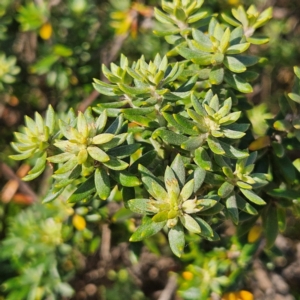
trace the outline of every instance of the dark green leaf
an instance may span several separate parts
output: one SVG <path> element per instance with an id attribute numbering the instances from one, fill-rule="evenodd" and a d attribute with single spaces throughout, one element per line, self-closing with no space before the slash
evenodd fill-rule
<path id="1" fill-rule="evenodd" d="M 153 132 L 152 136 L 154 139 L 161 138 L 163 142 L 173 145 L 175 145 L 179 146 L 183 143 L 188 139 L 187 137 L 176 133 L 163 128 L 159 128 Z"/>
<path id="2" fill-rule="evenodd" d="M 111 157 L 109 161 L 102 163 L 110 169 L 118 171 L 126 169 L 128 167 L 128 163 L 125 162 L 119 159 L 118 159 Z"/>
<path id="3" fill-rule="evenodd" d="M 270 249 L 273 245 L 278 234 L 278 224 L 277 209 L 275 205 L 269 205 L 266 209 L 262 215 L 263 225 L 266 241 L 266 247 Z"/>
<path id="4" fill-rule="evenodd" d="M 152 151 L 149 151 L 137 159 L 129 168 L 131 172 L 135 172 L 137 169 L 139 164 L 146 166 L 152 163 L 156 157 L 157 154 L 155 150 L 150 150 Z"/>
<path id="5" fill-rule="evenodd" d="M 111 156 L 117 157 L 121 159 L 131 155 L 137 151 L 141 146 L 139 143 L 135 143 L 135 144 L 120 146 L 116 148 L 111 149 L 107 151 L 107 154 Z"/>
<path id="6" fill-rule="evenodd" d="M 223 142 L 216 138 L 209 136 L 207 140 L 208 142 L 209 147 L 213 152 L 217 154 L 226 156 L 227 157 L 237 159 L 244 158 L 250 155 L 249 154 L 249 153 L 245 151 L 237 149 L 230 145 Z"/>
<path id="7" fill-rule="evenodd" d="M 199 148 L 195 150 L 195 155 L 194 160 L 197 165 L 202 168 L 206 170 L 211 170 L 212 166 L 212 162 L 210 157 L 209 156 L 207 152 L 203 147 L 199 147 Z"/>
<path id="8" fill-rule="evenodd" d="M 241 197 L 240 195 L 236 194 L 236 202 L 239 209 L 249 214 L 253 215 L 257 215 L 258 213 L 256 209 Z"/>
<path id="9" fill-rule="evenodd" d="M 224 207 L 222 204 L 217 202 L 218 203 L 216 203 L 210 208 L 203 210 L 201 210 L 198 214 L 205 216 L 213 216 L 219 213 L 219 212 L 223 211 Z"/>
<path id="10" fill-rule="evenodd" d="M 227 83 L 232 87 L 237 90 L 243 93 L 249 93 L 253 92 L 253 90 L 252 86 L 239 76 L 235 74 L 233 74 L 229 72 L 225 72 L 224 78 Z"/>
<path id="11" fill-rule="evenodd" d="M 95 187 L 94 176 L 90 176 L 85 182 L 80 185 L 70 197 L 68 200 L 68 202 L 72 203 L 81 201 L 82 200 L 83 200 L 93 193 L 95 192 Z"/>
<path id="12" fill-rule="evenodd" d="M 204 135 L 200 135 L 197 137 L 191 137 L 185 142 L 181 145 L 181 148 L 185 150 L 192 151 L 197 149 L 205 142 L 206 138 L 206 136 Z"/>
<path id="13" fill-rule="evenodd" d="M 196 193 L 200 188 L 202 184 L 205 179 L 206 175 L 206 171 L 202 168 L 201 167 L 197 167 L 194 172 L 194 193 Z"/>
<path id="14" fill-rule="evenodd" d="M 238 224 L 239 220 L 239 215 L 237 203 L 236 197 L 234 193 L 232 193 L 226 200 L 226 207 L 228 211 L 230 217 L 232 221 L 236 224 Z"/>
<path id="15" fill-rule="evenodd" d="M 123 186 L 128 187 L 132 187 L 139 186 L 141 183 L 139 179 L 135 176 L 128 172 L 129 171 L 124 170 L 124 171 L 113 172 L 113 170 L 110 174 L 112 177 L 114 179 L 120 184 Z"/>

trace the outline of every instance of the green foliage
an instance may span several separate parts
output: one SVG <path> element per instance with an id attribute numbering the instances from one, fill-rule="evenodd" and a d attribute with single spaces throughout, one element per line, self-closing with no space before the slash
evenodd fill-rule
<path id="1" fill-rule="evenodd" d="M 15 75 L 16 75 L 20 72 L 20 68 L 17 66 L 16 65 L 16 58 L 13 56 L 11 56 L 7 58 L 5 54 L 4 53 L 0 53 L 0 91 L 4 89 L 4 85 L 13 83 L 15 80 Z"/>
<path id="2" fill-rule="evenodd" d="M 216 14 L 201 0 L 175 0 L 171 2 L 162 1 L 161 10 L 155 7 L 154 14 L 161 25 L 153 32 L 168 43 L 166 54 L 156 53 L 149 62 L 144 55 L 134 61 L 122 54 L 119 63 L 102 64 L 102 79 L 94 79 L 93 87 L 102 96 L 96 105 L 76 114 L 72 108 L 66 113 L 56 113 L 50 105 L 44 118 L 36 111 L 34 119 L 25 116 L 25 125 L 17 132 L 11 146 L 18 153 L 9 157 L 15 160 L 27 160 L 33 167 L 22 180 L 28 181 L 39 178 L 48 166 L 52 167 L 51 186 L 41 200 L 45 203 L 66 203 L 74 212 L 72 222 L 77 231 L 71 239 L 70 229 L 64 229 L 66 238 L 78 245 L 85 239 L 91 242 L 81 246 L 83 252 L 92 252 L 99 244 L 88 227 L 93 223 L 116 221 L 126 223 L 126 232 L 132 242 L 147 241 L 155 235 L 167 237 L 171 251 L 183 260 L 194 262 L 184 270 L 196 279 L 189 284 L 180 282 L 179 294 L 185 299 L 208 299 L 212 292 L 220 294 L 233 286 L 242 269 L 247 267 L 259 244 L 249 240 L 244 250 L 236 240 L 234 245 L 242 254 L 242 258 L 231 261 L 224 249 L 215 249 L 206 255 L 197 248 L 204 239 L 214 243 L 219 240 L 218 228 L 226 220 L 231 220 L 241 239 L 259 223 L 267 249 L 271 249 L 279 232 L 286 228 L 286 210 L 299 211 L 299 182 L 300 160 L 289 153 L 300 150 L 300 122 L 299 115 L 300 93 L 300 68 L 294 67 L 296 78 L 291 92 L 281 97 L 279 111 L 273 120 L 264 121 L 269 113 L 266 105 L 252 107 L 245 94 L 252 93 L 265 60 L 261 55 L 255 56 L 257 46 L 268 42 L 269 38 L 260 34 L 260 29 L 272 17 L 271 7 L 260 13 L 253 4 L 247 9 L 241 6 Z M 47 86 L 64 92 L 80 70 L 92 62 L 90 56 L 77 56 L 80 49 L 64 43 L 64 37 L 58 35 L 45 49 L 45 55 L 40 57 L 28 68 L 33 75 L 45 76 Z M 30 3 L 20 7 L 17 19 L 23 31 L 38 31 L 42 39 L 47 40 L 52 35 L 49 13 L 45 7 Z M 41 279 L 55 272 L 48 290 L 36 285 L 32 293 L 69 293 L 68 286 L 61 286 L 58 269 L 47 273 L 49 269 L 33 261 L 27 270 L 18 271 L 23 279 L 6 283 L 7 289 L 16 298 L 11 288 L 15 281 L 23 282 L 30 272 L 36 272 Z M 111 15 L 115 21 L 112 25 L 118 34 L 129 33 L 135 23 L 132 12 L 147 15 L 146 7 L 123 2 L 123 11 L 114 11 Z M 3 56 L 4 75 L 0 78 L 0 83 L 11 84 L 19 70 L 13 59 Z M 78 16 L 94 8 L 84 0 L 76 6 L 74 0 L 69 11 Z M 44 263 L 56 266 L 54 251 L 64 242 L 60 239 L 43 252 L 50 253 Z M 113 202 L 117 202 L 118 210 L 110 220 L 107 207 Z M 9 237 L 4 243 L 4 257 L 10 259 L 11 242 Z M 98 73 L 86 70 L 80 75 L 96 77 Z M 114 285 L 117 292 L 125 281 L 120 280 Z M 103 294 L 113 298 L 115 291 L 107 292 L 104 287 Z M 72 22 L 66 16 L 68 31 L 72 28 Z M 17 291 L 20 299 L 29 291 Z M 37 242 L 43 233 L 36 231 Z M 28 222 L 33 220 L 28 209 Z M 93 45 L 92 41 L 83 47 L 89 48 Z M 143 299 L 137 292 L 136 299 Z M 56 238 L 61 234 L 58 227 Z M 114 7 L 121 8 L 113 1 Z M 31 284 L 26 281 L 26 289 Z"/>
<path id="3" fill-rule="evenodd" d="M 101 103 L 93 110 L 100 115 L 95 119 L 90 108 L 76 117 L 72 111 L 54 127 L 55 117 L 50 107 L 45 123 L 37 113 L 35 121 L 27 117 L 24 133 L 15 133 L 18 143 L 11 144 L 22 154 L 11 156 L 15 159 L 24 159 L 36 153 L 37 158 L 35 166 L 24 180 L 34 179 L 42 172 L 46 161 L 58 165 L 53 174 L 53 187 L 44 202 L 52 201 L 72 183 L 75 187 L 68 195 L 68 201 L 72 203 L 94 198 L 105 200 L 110 196 L 111 188 L 117 185 L 119 189 L 130 188 L 138 197 L 125 202 L 133 212 L 153 216 L 144 218 L 142 224 L 132 236 L 131 241 L 140 241 L 167 227 L 171 250 L 180 257 L 185 244 L 184 230 L 201 235 L 209 239 L 217 237 L 207 221 L 201 218 L 202 214 L 222 219 L 222 215 L 229 218 L 236 224 L 261 213 L 274 216 L 273 210 L 262 208 L 269 201 L 260 197 L 262 187 L 268 184 L 267 175 L 262 173 L 253 173 L 257 155 L 238 147 L 250 125 L 237 122 L 243 112 L 238 108 L 244 100 L 238 94 L 252 92 L 251 82 L 254 78 L 247 69 L 259 61 L 257 57 L 241 54 L 248 49 L 251 43 L 247 38 L 269 18 L 270 9 L 259 15 L 252 5 L 246 13 L 242 7 L 231 12 L 244 26 L 222 15 L 233 27 L 227 27 L 201 8 L 202 1 L 181 3 L 163 3 L 164 13 L 156 8 L 155 13 L 158 20 L 168 25 L 178 27 L 176 33 L 155 32 L 164 36 L 174 47 L 169 53 L 180 55 L 185 59 L 175 63 L 157 54 L 154 60 L 147 63 L 143 57 L 130 65 L 127 58 L 123 55 L 119 66 L 112 63 L 110 69 L 103 65 L 103 72 L 109 83 L 95 79 L 94 86 L 99 93 L 112 97 L 113 101 Z M 158 168 L 151 162 L 142 162 L 141 158 L 151 151 L 155 151 L 154 161 L 160 162 L 166 168 Z M 276 235 L 272 234 L 267 245 L 271 246 Z M 273 230 L 272 226 L 264 226 L 267 232 Z M 145 191 L 150 197 L 140 197 Z M 180 152 L 172 162 L 175 152 Z M 159 179 L 164 173 L 164 183 Z M 121 102 L 114 99 L 121 96 Z"/>
<path id="4" fill-rule="evenodd" d="M 0 261 L 9 260 L 16 275 L 4 282 L 3 286 L 4 290 L 7 295 L 6 299 L 34 299 L 43 298 L 56 299 L 58 295 L 69 297 L 73 294 L 73 290 L 66 282 L 67 274 L 63 276 L 59 272 L 59 264 L 66 260 L 71 250 L 70 246 L 63 243 L 62 236 L 62 221 L 67 217 L 67 210 L 63 205 L 55 206 L 47 206 L 37 205 L 23 211 L 15 217 L 9 220 L 10 225 L 7 238 L 1 244 L 1 248 Z M 60 261 L 58 262 L 57 251 L 61 253 Z"/>

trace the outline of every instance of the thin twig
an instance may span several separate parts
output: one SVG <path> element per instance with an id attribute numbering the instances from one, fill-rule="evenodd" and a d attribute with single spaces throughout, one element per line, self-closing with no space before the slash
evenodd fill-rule
<path id="1" fill-rule="evenodd" d="M 102 227 L 102 234 L 100 252 L 100 256 L 105 263 L 107 263 L 111 261 L 111 256 L 110 252 L 111 246 L 111 231 L 108 224 L 103 224 Z"/>
<path id="2" fill-rule="evenodd" d="M 158 300 L 170 300 L 172 299 L 177 287 L 177 278 L 175 274 L 171 274 L 169 277 L 168 281 Z"/>
<path id="3" fill-rule="evenodd" d="M 31 197 L 32 197 L 33 202 L 37 202 L 38 200 L 38 198 L 36 194 L 27 183 L 21 180 L 13 171 L 8 165 L 4 163 L 0 163 L 0 170 L 4 177 L 8 180 L 15 180 L 18 182 L 19 186 L 19 190 L 23 193 L 28 195 Z"/>

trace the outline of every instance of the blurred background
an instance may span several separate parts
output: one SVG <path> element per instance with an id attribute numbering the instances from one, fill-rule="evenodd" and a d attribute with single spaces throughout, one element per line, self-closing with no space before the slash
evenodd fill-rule
<path id="1" fill-rule="evenodd" d="M 10 160 L 8 156 L 13 152 L 9 144 L 13 139 L 13 134 L 23 123 L 24 115 L 33 116 L 36 110 L 43 115 L 49 103 L 62 115 L 70 107 L 82 111 L 102 98 L 93 88 L 91 83 L 93 78 L 104 79 L 101 73 L 101 65 L 119 61 L 119 57 L 122 52 L 132 61 L 136 60 L 143 54 L 147 60 L 153 59 L 156 53 L 163 55 L 168 52 L 169 46 L 163 38 L 155 36 L 152 32 L 158 25 L 153 17 L 153 7 L 159 7 L 161 1 L 101 0 L 1 0 L 0 7 L 0 248 L 0 299 L 20 300 L 25 299 L 105 299 L 114 300 L 120 298 L 138 300 L 147 299 L 172 300 L 221 299 L 217 294 L 223 294 L 222 299 L 260 299 L 285 300 L 300 299 L 300 219 L 288 215 L 288 227 L 279 235 L 273 248 L 265 252 L 260 243 L 261 229 L 259 225 L 252 228 L 248 235 L 238 238 L 232 225 L 225 223 L 218 229 L 222 238 L 220 242 L 209 243 L 193 236 L 181 261 L 172 257 L 165 235 L 158 234 L 144 242 L 129 244 L 128 240 L 135 227 L 131 214 L 121 206 L 121 197 L 117 191 L 114 196 L 115 201 L 93 213 L 66 206 L 63 202 L 41 205 L 39 201 L 49 188 L 49 171 L 33 182 L 25 183 L 20 180 L 28 171 L 32 162 L 25 164 Z M 272 118 L 279 112 L 281 95 L 291 90 L 294 76 L 293 65 L 300 65 L 300 0 L 211 0 L 204 3 L 213 12 L 226 11 L 241 4 L 248 6 L 254 3 L 260 11 L 273 6 L 273 18 L 260 32 L 270 37 L 270 43 L 260 46 L 252 46 L 251 52 L 266 59 L 254 86 L 254 92 L 248 96 L 251 107 L 247 112 L 257 136 L 263 136 L 268 128 L 267 120 Z"/>

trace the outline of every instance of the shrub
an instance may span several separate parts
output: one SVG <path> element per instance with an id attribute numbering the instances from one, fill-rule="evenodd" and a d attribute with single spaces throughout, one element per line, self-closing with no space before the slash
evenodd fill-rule
<path id="1" fill-rule="evenodd" d="M 37 112 L 35 118 L 25 117 L 25 125 L 16 135 L 12 147 L 19 153 L 10 157 L 16 160 L 32 159 L 34 166 L 23 179 L 28 181 L 39 177 L 49 164 L 53 170 L 51 188 L 43 200 L 44 203 L 66 199 L 75 210 L 83 212 L 82 217 L 98 220 L 102 217 L 98 211 L 114 199 L 115 194 L 120 193 L 128 213 L 133 212 L 136 219 L 136 229 L 130 237 L 131 242 L 144 240 L 161 231 L 167 234 L 171 250 L 178 257 L 183 256 L 186 240 L 191 243 L 199 237 L 215 242 L 219 237 L 216 228 L 228 218 L 236 225 L 238 234 L 242 236 L 254 228 L 261 218 L 267 248 L 272 247 L 279 230 L 284 230 L 286 222 L 286 210 L 298 210 L 298 202 L 294 200 L 300 197 L 297 185 L 299 178 L 299 159 L 294 160 L 289 154 L 291 150 L 298 150 L 300 145 L 298 106 L 300 102 L 299 80 L 296 79 L 293 92 L 282 96 L 281 109 L 274 121 L 269 122 L 268 131 L 260 137 L 255 133 L 251 118 L 247 111 L 251 106 L 245 94 L 253 92 L 253 84 L 257 79 L 266 59 L 251 54 L 251 45 L 260 45 L 268 42 L 268 38 L 259 34 L 259 29 L 272 17 L 271 7 L 259 13 L 253 4 L 246 10 L 241 6 L 232 9 L 232 14 L 223 12 L 219 15 L 213 14 L 203 5 L 203 1 L 175 0 L 171 2 L 162 1 L 162 10 L 155 8 L 155 17 L 162 25 L 153 33 L 164 38 L 171 47 L 165 56 L 157 55 L 147 62 L 143 56 L 132 64 L 125 55 L 121 56 L 119 65 L 112 63 L 109 68 L 103 64 L 102 71 L 106 80 L 95 79 L 93 85 L 96 91 L 108 97 L 102 97 L 97 105 L 77 114 L 71 108 L 65 115 L 58 115 L 50 105 L 44 118 Z M 296 76 L 300 79 L 299 67 L 295 67 Z"/>

